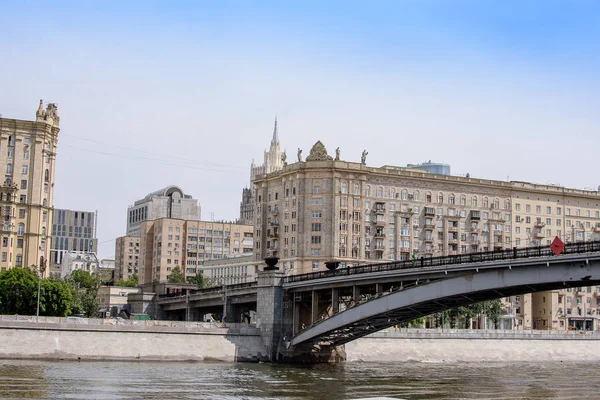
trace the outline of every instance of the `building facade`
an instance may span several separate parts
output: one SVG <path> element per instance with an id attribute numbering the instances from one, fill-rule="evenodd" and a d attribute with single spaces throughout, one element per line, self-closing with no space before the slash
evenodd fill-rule
<path id="1" fill-rule="evenodd" d="M 239 284 L 252 282 L 256 281 L 260 265 L 265 264 L 261 261 L 256 261 L 252 253 L 244 255 L 232 256 L 228 258 L 203 261 L 198 266 L 198 273 L 200 271 L 210 286 Z"/>
<path id="2" fill-rule="evenodd" d="M 49 237 L 49 227 L 51 226 L 54 183 L 54 171 L 60 119 L 55 104 L 48 104 L 45 110 L 41 99 L 35 121 L 0 118 L 0 170 L 5 172 L 0 188 L 0 208 L 2 216 L 2 248 L 0 252 L 0 266 L 2 270 L 16 266 L 24 266 L 39 265 L 42 255 L 46 261 L 50 254 Z M 46 268 L 45 275 L 50 274 Z"/>
<path id="3" fill-rule="evenodd" d="M 195 276 L 198 271 L 198 267 L 205 261 L 213 259 L 224 259 L 228 257 L 252 253 L 253 245 L 253 226 L 224 222 L 190 221 L 163 218 L 156 220 L 143 222 L 141 226 L 139 282 L 143 284 L 166 281 L 173 268 L 178 266 L 183 271 L 186 278 Z"/>
<path id="4" fill-rule="evenodd" d="M 140 237 L 124 236 L 116 239 L 115 250 L 115 279 L 117 282 L 131 279 L 133 274 L 139 274 L 140 239 Z"/>
<path id="5" fill-rule="evenodd" d="M 170 186 L 163 189 L 150 193 L 142 199 L 137 201 L 133 205 L 128 208 L 126 236 L 140 236 L 140 226 L 142 222 L 162 218 L 168 218 L 190 220 L 200 220 L 201 210 L 197 199 L 193 199 L 192 196 L 184 194 L 181 188 L 174 186 Z"/>
<path id="6" fill-rule="evenodd" d="M 438 256 L 539 245 L 549 245 L 556 236 L 567 242 L 600 239 L 600 192 L 520 182 L 508 182 L 428 173 L 412 168 L 391 167 L 371 168 L 365 162 L 355 163 L 333 159 L 318 141 L 305 161 L 287 165 L 280 171 L 258 176 L 255 180 L 255 260 L 276 256 L 287 273 L 298 274 L 325 269 L 325 261 L 336 260 L 343 266 L 408 259 L 412 257 Z M 540 329 L 550 325 L 550 329 L 565 329 L 569 326 L 587 326 L 576 318 L 590 317 L 597 311 L 592 307 L 578 309 L 559 305 L 569 303 L 567 291 L 521 295 L 503 299 L 509 316 L 506 324 L 519 329 Z M 596 298 L 580 298 L 584 305 L 596 305 Z M 571 303 L 577 299 L 571 295 Z"/>
<path id="7" fill-rule="evenodd" d="M 275 119 L 273 134 L 269 150 L 264 150 L 264 159 L 263 164 L 256 164 L 253 159 L 251 164 L 250 173 L 250 184 L 249 188 L 244 188 L 242 194 L 242 201 L 240 204 L 240 214 L 239 223 L 248 225 L 252 225 L 254 221 L 254 203 L 253 182 L 256 176 L 281 170 L 284 165 L 284 152 L 281 151 L 278 135 L 277 119 Z"/>
<path id="8" fill-rule="evenodd" d="M 64 254 L 66 251 L 97 252 L 98 242 L 96 236 L 97 213 L 93 212 L 69 210 L 65 209 L 54 209 L 52 212 L 52 226 L 50 246 L 50 258 L 49 263 L 51 275 L 56 276 L 60 275 L 60 268 Z"/>
<path id="9" fill-rule="evenodd" d="M 95 253 L 76 251 L 68 251 L 64 253 L 61 266 L 60 278 L 64 278 L 70 275 L 74 270 L 82 270 L 94 274 L 98 271 L 99 265 L 99 261 Z"/>

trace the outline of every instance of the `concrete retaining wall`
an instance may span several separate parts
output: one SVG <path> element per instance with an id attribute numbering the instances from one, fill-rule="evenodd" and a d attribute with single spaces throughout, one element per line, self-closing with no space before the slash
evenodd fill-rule
<path id="1" fill-rule="evenodd" d="M 0 322 L 0 358 L 19 359 L 69 359 L 92 360 L 133 360 L 192 361 L 214 360 L 231 362 L 236 361 L 260 361 L 268 359 L 259 330 L 251 327 L 230 329 L 226 328 L 181 328 L 150 326 L 94 326 L 21 322 Z"/>
<path id="2" fill-rule="evenodd" d="M 518 361 L 600 361 L 600 335 L 596 332 L 558 332 L 536 331 L 532 333 L 527 331 L 454 331 L 446 332 L 426 330 L 414 330 L 402 331 L 386 330 L 345 344 L 347 362 L 404 362 L 409 361 L 432 362 Z"/>

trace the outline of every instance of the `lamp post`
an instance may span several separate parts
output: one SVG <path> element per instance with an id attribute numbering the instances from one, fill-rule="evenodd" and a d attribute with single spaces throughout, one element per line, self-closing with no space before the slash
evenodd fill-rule
<path id="1" fill-rule="evenodd" d="M 39 312 L 40 304 L 41 284 L 41 278 L 45 270 L 45 264 L 44 255 L 40 256 L 40 261 L 38 273 L 38 286 L 37 301 L 36 322 L 39 322 Z"/>

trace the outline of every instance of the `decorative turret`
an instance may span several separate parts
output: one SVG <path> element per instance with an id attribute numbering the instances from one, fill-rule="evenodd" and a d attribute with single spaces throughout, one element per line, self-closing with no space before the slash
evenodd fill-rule
<path id="1" fill-rule="evenodd" d="M 57 109 L 57 105 L 53 103 L 49 103 L 45 111 L 44 112 L 43 105 L 43 100 L 41 100 L 37 111 L 36 112 L 36 122 L 44 122 L 55 127 L 59 126 L 60 117 L 58 116 Z"/>

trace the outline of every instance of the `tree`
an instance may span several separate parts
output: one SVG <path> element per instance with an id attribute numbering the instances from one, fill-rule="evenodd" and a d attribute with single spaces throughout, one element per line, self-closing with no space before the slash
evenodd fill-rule
<path id="1" fill-rule="evenodd" d="M 70 273 L 68 278 L 77 288 L 81 288 L 90 289 L 97 285 L 96 279 L 89 272 L 82 270 L 76 270 Z"/>
<path id="2" fill-rule="evenodd" d="M 179 266 L 175 266 L 171 271 L 171 273 L 166 280 L 170 283 L 185 283 L 186 281 L 183 272 Z"/>
<path id="3" fill-rule="evenodd" d="M 136 287 L 138 284 L 138 275 L 139 274 L 135 273 L 127 280 L 122 280 L 117 283 L 117 286 L 122 287 Z"/>
<path id="4" fill-rule="evenodd" d="M 196 284 L 199 289 L 210 287 L 209 281 L 208 280 L 204 278 L 203 274 L 199 271 L 195 276 L 187 278 L 189 283 L 193 283 Z"/>
<path id="5" fill-rule="evenodd" d="M 505 309 L 502 306 L 502 301 L 499 299 L 486 302 L 485 311 L 487 315 L 487 318 L 493 321 L 496 326 L 500 318 L 505 313 Z"/>
<path id="6" fill-rule="evenodd" d="M 13 267 L 0 273 L 0 313 L 5 314 L 14 314 L 31 315 L 35 314 L 37 302 L 37 290 L 38 278 L 34 272 L 27 268 Z"/>
<path id="7" fill-rule="evenodd" d="M 64 317 L 70 315 L 71 311 L 71 305 L 73 298 L 73 294 L 70 285 L 66 282 L 56 279 L 41 279 L 40 306 L 40 315 L 49 316 L 55 316 Z"/>
<path id="8" fill-rule="evenodd" d="M 96 289 L 90 289 L 81 295 L 81 303 L 83 314 L 87 317 L 93 317 L 97 314 L 99 306 L 99 302 L 97 298 L 97 294 L 98 290 Z"/>

